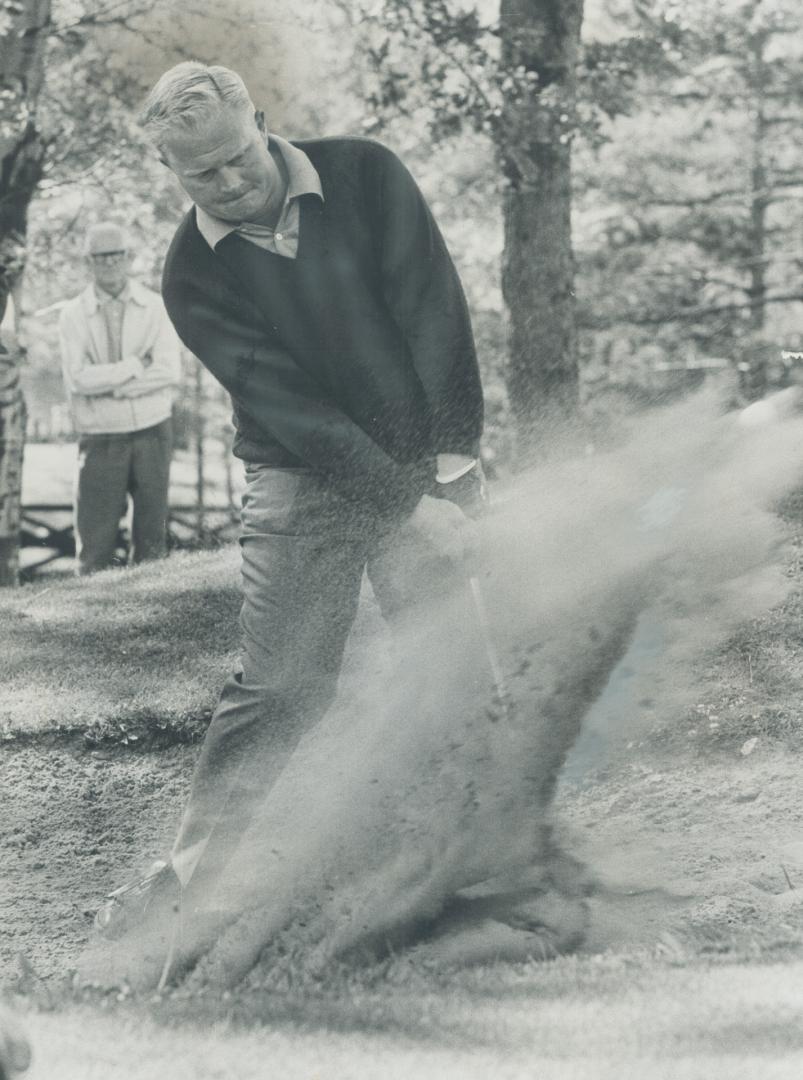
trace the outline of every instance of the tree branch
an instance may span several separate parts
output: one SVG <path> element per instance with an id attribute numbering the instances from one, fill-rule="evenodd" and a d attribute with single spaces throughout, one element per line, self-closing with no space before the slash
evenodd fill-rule
<path id="1" fill-rule="evenodd" d="M 751 304 L 747 301 L 737 301 L 720 304 L 705 305 L 672 311 L 645 315 L 625 314 L 605 322 L 602 325 L 614 325 L 618 322 L 624 322 L 636 325 L 659 325 L 666 322 L 674 322 L 705 318 L 713 315 L 750 310 Z M 803 286 L 799 291 L 764 297 L 764 304 L 803 301 Z"/>
<path id="2" fill-rule="evenodd" d="M 698 196 L 681 197 L 663 196 L 656 193 L 646 192 L 642 189 L 622 192 L 624 197 L 651 206 L 684 208 L 688 209 L 710 205 L 729 199 L 752 201 L 756 199 L 764 199 L 771 203 L 779 200 L 797 196 L 784 194 L 780 194 L 780 190 L 800 188 L 803 193 L 803 176 L 797 178 L 779 179 L 763 189 L 752 190 L 748 187 L 725 189 Z"/>
<path id="3" fill-rule="evenodd" d="M 121 25 L 129 28 L 129 20 L 151 12 L 156 5 L 156 0 L 144 0 L 132 8 L 131 0 L 123 0 L 118 3 L 109 5 L 106 9 L 84 14 L 72 23 L 58 24 L 53 24 L 55 36 L 84 27 L 90 27 Z"/>

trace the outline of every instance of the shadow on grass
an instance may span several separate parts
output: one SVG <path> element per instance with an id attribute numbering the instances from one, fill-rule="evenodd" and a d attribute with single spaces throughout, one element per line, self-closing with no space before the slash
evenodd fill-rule
<path id="1" fill-rule="evenodd" d="M 4 703 L 0 721 L 8 733 L 84 728 L 119 723 L 145 731 L 152 720 L 182 724 L 209 715 L 223 679 L 234 662 L 239 637 L 237 619 L 241 598 L 229 551 L 219 556 L 183 556 L 128 572 L 109 572 L 86 581 L 65 581 L 39 591 L 20 590 L 4 598 L 0 629 L 0 678 L 4 685 Z"/>
<path id="2" fill-rule="evenodd" d="M 146 1014 L 152 1021 L 167 1027 L 221 1025 L 241 1031 L 265 1028 L 293 1035 L 321 1033 L 386 1035 L 433 1047 L 475 1049 L 499 1045 L 498 1024 L 479 1020 L 475 1011 L 477 1003 L 464 995 L 443 997 L 443 987 L 432 986 L 423 994 L 419 986 L 404 991 L 380 985 L 368 989 L 350 980 L 340 985 L 330 984 L 317 990 L 306 987 L 282 991 L 253 989 L 237 994 L 203 993 L 183 997 L 179 994 L 154 1002 L 103 1000 L 104 1011 L 120 1011 L 121 1016 Z M 83 996 L 82 1002 L 100 1004 L 95 998 Z"/>

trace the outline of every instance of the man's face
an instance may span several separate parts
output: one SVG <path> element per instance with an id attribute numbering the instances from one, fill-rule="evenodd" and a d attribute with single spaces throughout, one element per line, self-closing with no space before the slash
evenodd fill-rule
<path id="1" fill-rule="evenodd" d="M 124 250 L 118 250 L 92 254 L 88 258 L 94 281 L 101 289 L 114 296 L 118 295 L 124 288 L 128 277 L 129 267 L 129 260 L 128 253 Z"/>
<path id="2" fill-rule="evenodd" d="M 278 213 L 284 199 L 285 180 L 268 148 L 261 114 L 254 115 L 246 111 L 223 108 L 203 122 L 196 130 L 172 132 L 164 144 L 164 159 L 189 197 L 201 208 L 217 218 L 230 222 L 269 220 Z"/>

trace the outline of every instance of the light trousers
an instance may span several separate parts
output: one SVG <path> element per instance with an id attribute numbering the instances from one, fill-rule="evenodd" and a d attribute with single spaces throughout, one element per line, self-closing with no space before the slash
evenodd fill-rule
<path id="1" fill-rule="evenodd" d="M 201 862 L 217 869 L 247 824 L 254 801 L 268 794 L 303 735 L 321 719 L 334 700 L 346 642 L 357 612 L 363 574 L 366 569 L 382 615 L 399 634 L 418 610 L 443 598 L 456 605 L 454 619 L 441 632 L 460 639 L 445 644 L 483 656 L 465 576 L 406 527 L 384 528 L 331 489 L 325 480 L 309 470 L 248 465 L 242 513 L 242 670 L 228 678 L 206 735 L 193 778 L 191 792 L 172 855 L 173 868 L 185 886 Z M 471 696 L 487 692 L 492 678 L 481 659 L 467 665 L 477 686 L 469 689 Z M 439 643 L 421 641 L 421 648 L 438 649 Z"/>

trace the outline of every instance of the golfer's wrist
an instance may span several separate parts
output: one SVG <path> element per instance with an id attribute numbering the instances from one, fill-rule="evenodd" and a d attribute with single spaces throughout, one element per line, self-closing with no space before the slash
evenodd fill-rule
<path id="1" fill-rule="evenodd" d="M 436 457 L 436 484 L 443 485 L 452 483 L 468 473 L 477 466 L 477 458 L 466 454 L 447 452 L 449 453 L 438 453 Z"/>

